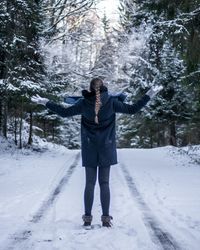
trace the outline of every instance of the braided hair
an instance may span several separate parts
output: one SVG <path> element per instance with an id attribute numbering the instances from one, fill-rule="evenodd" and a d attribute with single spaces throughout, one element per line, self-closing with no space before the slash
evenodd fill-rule
<path id="1" fill-rule="evenodd" d="M 95 105 L 95 123 L 99 124 L 97 123 L 99 123 L 98 118 L 98 113 L 100 109 L 101 105 L 100 90 L 101 86 L 103 86 L 103 81 L 99 78 L 94 78 L 90 83 L 90 91 L 95 91 L 96 98 Z"/>

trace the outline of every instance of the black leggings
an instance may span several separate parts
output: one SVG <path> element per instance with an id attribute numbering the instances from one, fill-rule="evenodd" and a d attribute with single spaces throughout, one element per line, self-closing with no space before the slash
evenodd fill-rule
<path id="1" fill-rule="evenodd" d="M 109 179 L 110 173 L 110 166 L 106 167 L 85 167 L 86 179 L 86 183 L 84 195 L 85 213 L 85 215 L 91 215 L 91 213 L 94 197 L 94 190 L 96 182 L 97 176 L 97 169 L 99 169 L 98 174 L 98 179 L 100 187 L 100 201 L 101 199 L 102 212 L 104 216 L 108 216 L 109 215 L 110 197 Z"/>

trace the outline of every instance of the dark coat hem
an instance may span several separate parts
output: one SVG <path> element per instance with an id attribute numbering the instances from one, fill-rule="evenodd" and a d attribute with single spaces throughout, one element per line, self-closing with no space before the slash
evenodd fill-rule
<path id="1" fill-rule="evenodd" d="M 81 166 L 84 167 L 88 167 L 92 168 L 97 167 L 102 167 L 113 166 L 118 164 L 118 162 L 114 163 L 113 163 L 109 165 L 104 166 L 100 165 L 95 166 L 97 165 L 94 166 L 93 164 L 92 166 L 88 165 L 86 166 L 85 164 Z"/>

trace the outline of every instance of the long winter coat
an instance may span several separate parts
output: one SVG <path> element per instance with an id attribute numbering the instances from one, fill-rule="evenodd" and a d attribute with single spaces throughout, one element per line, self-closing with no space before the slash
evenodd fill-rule
<path id="1" fill-rule="evenodd" d="M 105 167 L 119 163 L 117 161 L 116 141 L 115 136 L 115 125 L 116 113 L 134 114 L 144 107 L 150 98 L 147 94 L 140 100 L 135 104 L 131 105 L 124 103 L 117 98 L 109 95 L 106 86 L 101 91 L 101 102 L 102 104 L 98 114 L 98 118 L 99 122 L 97 125 L 95 122 L 95 101 L 96 97 L 94 92 L 89 92 L 86 90 L 82 91 L 83 98 L 79 100 L 76 104 L 66 108 L 52 102 L 51 101 L 47 102 L 46 107 L 59 115 L 63 117 L 67 117 L 77 115 L 81 115 L 81 140 L 82 166 L 85 167 Z"/>

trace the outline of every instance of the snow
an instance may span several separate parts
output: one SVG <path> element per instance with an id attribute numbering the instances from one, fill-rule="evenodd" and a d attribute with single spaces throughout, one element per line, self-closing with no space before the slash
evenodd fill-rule
<path id="1" fill-rule="evenodd" d="M 97 3 L 98 14 L 102 19 L 106 13 L 107 18 L 112 21 L 111 24 L 113 27 L 116 24 L 119 18 L 119 9 L 118 11 L 119 5 L 119 1 L 117 0 L 102 0 L 104 1 L 99 1 L 99 3 Z"/>
<path id="2" fill-rule="evenodd" d="M 81 217 L 84 211 L 83 197 L 85 181 L 84 169 L 81 165 L 80 150 L 69 150 L 64 147 L 54 145 L 49 143 L 44 152 L 37 152 L 29 150 L 21 151 L 1 145 L 0 160 L 0 249 L 32 249 L 37 250 L 50 249 L 108 249 L 113 250 L 136 249 L 143 250 L 174 249 L 176 248 L 164 248 L 156 236 L 156 229 L 149 223 L 153 223 L 164 232 L 173 238 L 174 244 L 178 245 L 179 249 L 198 250 L 200 243 L 200 187 L 199 183 L 200 175 L 200 169 L 198 163 L 192 160 L 193 154 L 189 154 L 191 147 L 180 150 L 174 147 L 167 147 L 151 149 L 118 149 L 118 156 L 119 164 L 112 166 L 110 183 L 111 193 L 111 200 L 110 213 L 113 217 L 113 229 L 97 228 L 93 230 L 86 230 L 81 227 L 82 223 Z M 101 209 L 98 182 L 95 189 L 95 198 L 93 206 L 93 225 L 100 224 Z M 196 146 L 194 151 L 199 152 L 200 147 Z"/>
<path id="3" fill-rule="evenodd" d="M 199 212 L 200 204 L 200 184 L 199 186 L 200 171 L 199 166 L 191 162 L 191 158 L 186 155 L 178 153 L 176 148 L 167 147 L 162 149 L 144 150 L 121 150 L 122 161 L 128 166 L 130 175 L 134 177 L 137 186 L 141 194 L 145 201 L 151 209 L 153 213 L 171 234 L 180 242 L 181 242 L 185 249 L 199 249 L 200 239 L 200 216 Z M 134 165 L 131 169 L 131 163 L 134 162 Z M 132 160 L 129 158 L 130 152 Z"/>

